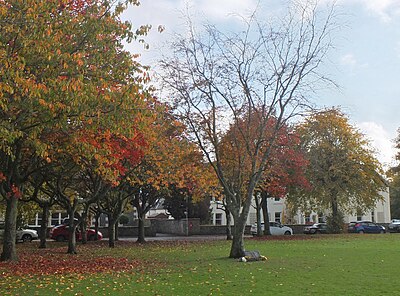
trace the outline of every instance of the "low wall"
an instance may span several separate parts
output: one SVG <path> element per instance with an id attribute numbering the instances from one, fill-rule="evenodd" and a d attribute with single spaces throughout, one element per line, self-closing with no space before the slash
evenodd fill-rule
<path id="1" fill-rule="evenodd" d="M 292 228 L 293 232 L 293 234 L 303 234 L 304 227 L 309 226 L 309 225 L 296 224 L 294 225 L 284 224 L 287 226 L 291 228 Z"/>
<path id="2" fill-rule="evenodd" d="M 226 233 L 226 225 L 200 225 L 200 232 L 197 234 L 202 235 L 225 235 Z M 251 226 L 249 225 L 248 224 L 245 228 L 245 234 L 248 235 L 250 234 L 250 230 Z M 233 233 L 233 226 L 231 226 L 231 230 Z"/>
<path id="3" fill-rule="evenodd" d="M 191 218 L 187 219 L 176 220 L 156 219 L 152 219 L 152 225 L 154 225 L 157 233 L 167 234 L 171 234 L 179 236 L 195 235 L 200 233 L 200 219 L 196 218 Z"/>
<path id="4" fill-rule="evenodd" d="M 138 235 L 138 227 L 136 226 L 120 226 L 118 230 L 118 233 L 119 237 L 137 237 Z M 152 226 L 145 226 L 145 236 L 148 237 L 155 237 L 156 235 L 156 229 Z M 107 238 L 109 237 L 108 232 L 109 234 L 108 227 L 100 227 L 99 230 L 103 235 L 103 237 Z"/>

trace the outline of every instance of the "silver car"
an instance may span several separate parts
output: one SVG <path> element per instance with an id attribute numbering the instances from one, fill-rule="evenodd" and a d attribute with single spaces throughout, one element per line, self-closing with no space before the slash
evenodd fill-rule
<path id="1" fill-rule="evenodd" d="M 28 229 L 20 228 L 22 229 L 18 229 L 16 233 L 16 241 L 29 242 L 38 239 L 38 234 L 36 230 Z M 4 235 L 4 224 L 2 225 L 0 225 L 0 240 L 2 240 Z"/>
<path id="2" fill-rule="evenodd" d="M 293 231 L 292 228 L 289 227 L 281 224 L 282 223 L 276 222 L 269 222 L 271 235 L 293 235 Z M 256 235 L 257 233 L 257 223 L 256 223 L 251 226 L 251 230 L 250 231 L 252 235 Z M 264 231 L 264 224 L 262 221 L 261 226 L 261 231 Z"/>

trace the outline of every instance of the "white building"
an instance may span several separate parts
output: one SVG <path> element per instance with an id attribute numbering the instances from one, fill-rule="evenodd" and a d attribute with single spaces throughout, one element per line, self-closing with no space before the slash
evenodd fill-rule
<path id="1" fill-rule="evenodd" d="M 294 216 L 291 216 L 287 209 L 284 198 L 268 198 L 268 212 L 270 220 L 280 222 L 283 224 L 309 224 L 319 222 L 325 222 L 325 215 L 322 213 L 302 213 L 300 212 Z M 344 222 L 348 223 L 352 221 L 358 221 L 365 220 L 380 223 L 391 223 L 390 205 L 389 188 L 387 190 L 381 192 L 383 199 L 377 202 L 375 207 L 372 211 L 358 215 L 348 215 L 344 217 Z M 211 201 L 212 217 L 212 224 L 217 225 L 226 225 L 226 217 L 223 208 L 222 202 L 218 201 Z M 253 204 L 250 208 L 249 215 L 247 221 L 247 225 L 251 225 L 257 221 L 255 205 Z"/>

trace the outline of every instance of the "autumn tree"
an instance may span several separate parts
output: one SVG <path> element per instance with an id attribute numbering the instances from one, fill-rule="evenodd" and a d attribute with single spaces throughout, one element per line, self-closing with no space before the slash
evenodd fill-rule
<path id="1" fill-rule="evenodd" d="M 268 22 L 260 22 L 254 14 L 245 20 L 238 33 L 223 32 L 214 26 L 206 25 L 202 30 L 203 34 L 198 34 L 189 20 L 187 33 L 176 38 L 172 44 L 173 56 L 162 60 L 163 81 L 178 105 L 179 114 L 189 128 L 192 136 L 213 168 L 224 192 L 227 206 L 234 218 L 234 230 L 230 257 L 240 257 L 244 255 L 243 235 L 252 200 L 270 155 L 269 143 L 275 143 L 277 131 L 292 118 L 302 112 L 309 102 L 305 96 L 317 88 L 319 83 L 328 81 L 319 71 L 319 67 L 331 45 L 331 33 L 335 26 L 333 8 L 325 10 L 309 3 L 305 6 L 298 4 L 291 6 L 287 15 L 269 19 Z M 232 157 L 238 159 L 245 158 L 247 162 L 241 162 L 236 174 L 228 175 L 221 156 L 221 139 L 228 125 L 233 125 L 242 120 L 244 125 L 238 125 L 236 135 L 244 149 L 233 146 Z M 273 133 L 269 138 L 262 132 L 272 117 L 276 119 L 272 128 Z M 248 133 L 248 126 L 254 126 L 258 133 Z"/>
<path id="2" fill-rule="evenodd" d="M 119 218 L 125 209 L 132 194 L 130 190 L 128 181 L 135 168 L 139 165 L 144 155 L 144 151 L 147 145 L 141 132 L 136 131 L 134 137 L 128 138 L 121 134 L 112 134 L 108 131 L 105 132 L 99 131 L 92 133 L 85 131 L 81 141 L 94 148 L 98 151 L 92 159 L 81 159 L 80 163 L 84 164 L 80 179 L 83 186 L 83 189 L 80 195 L 84 209 L 82 213 L 84 220 L 86 220 L 90 209 L 95 208 L 96 212 L 106 214 L 108 218 L 109 228 L 109 246 L 114 247 Z M 82 232 L 86 233 L 86 227 L 82 227 Z M 140 118 L 145 118 L 144 114 L 141 114 Z"/>
<path id="3" fill-rule="evenodd" d="M 120 21 L 120 16 L 128 4 L 139 4 L 133 0 L 113 2 L 102 0 L 56 0 L 42 1 L 2 0 L 0 4 L 0 25 L 2 29 L 0 33 L 0 160 L 0 192 L 7 204 L 2 260 L 16 260 L 15 242 L 17 209 L 18 199 L 24 195 L 25 185 L 32 173 L 37 169 L 31 162 L 33 154 L 51 163 L 50 154 L 56 154 L 52 141 L 46 135 L 58 133 L 64 137 L 75 138 L 75 131 L 82 128 L 96 130 L 100 127 L 104 130 L 121 133 L 129 137 L 134 131 L 131 126 L 135 121 L 135 107 L 144 95 L 143 84 L 147 77 L 132 55 L 123 49 L 123 43 L 132 40 L 139 35 L 145 34 L 148 28 L 143 27 L 132 34 L 130 23 Z M 95 155 L 96 150 L 81 150 L 88 156 Z"/>
<path id="4" fill-rule="evenodd" d="M 96 204 L 98 209 L 107 215 L 109 219 L 109 243 L 110 247 L 114 247 L 115 235 L 115 228 L 119 218 L 128 203 L 128 199 L 131 195 L 126 189 L 126 180 L 132 172 L 132 168 L 137 166 L 140 162 L 144 154 L 144 150 L 147 145 L 143 137 L 142 133 L 133 127 L 130 128 L 135 131 L 130 138 L 118 133 L 112 133 L 108 130 L 102 131 L 103 130 L 91 131 L 83 130 L 79 139 L 85 150 L 90 150 L 94 149 L 96 152 L 92 158 L 84 157 L 85 154 L 78 154 L 79 171 L 75 185 L 76 198 L 72 198 L 65 195 L 59 195 L 59 201 L 63 203 L 65 209 L 67 209 L 71 218 L 79 207 L 83 208 L 81 215 L 82 222 L 81 229 L 84 233 L 83 236 L 85 239 L 88 212 L 92 205 Z M 73 229 L 72 224 L 69 229 Z M 71 246 L 71 250 L 75 251 Z"/>
<path id="5" fill-rule="evenodd" d="M 261 227 L 260 210 L 262 213 L 264 224 L 264 235 L 270 235 L 269 223 L 270 219 L 268 215 L 268 198 L 285 198 L 291 188 L 301 188 L 305 191 L 310 190 L 310 185 L 306 177 L 305 172 L 309 162 L 306 160 L 303 152 L 300 148 L 300 138 L 292 129 L 286 126 L 281 129 L 274 146 L 272 148 L 270 157 L 265 168 L 261 182 L 256 191 L 260 194 L 255 195 L 257 218 L 258 225 L 257 234 L 261 232 L 260 225 Z"/>
<path id="6" fill-rule="evenodd" d="M 298 192 L 298 194 L 290 194 L 288 198 L 290 203 L 303 211 L 308 210 L 322 211 L 329 213 L 328 220 L 332 232 L 340 232 L 343 224 L 342 213 L 361 213 L 373 208 L 378 200 L 383 199 L 379 192 L 385 188 L 381 165 L 376 158 L 369 142 L 359 130 L 351 125 L 347 117 L 339 109 L 328 109 L 311 115 L 297 128 L 302 140 L 302 145 L 309 163 L 306 173 L 307 177 L 311 184 L 312 188 L 310 192 Z"/>
<path id="7" fill-rule="evenodd" d="M 287 193 L 289 188 L 294 185 L 308 187 L 308 182 L 305 177 L 304 170 L 307 163 L 300 149 L 300 137 L 294 132 L 292 128 L 285 124 L 277 131 L 274 130 L 276 119 L 272 116 L 262 132 L 267 140 L 275 136 L 275 141 L 270 141 L 263 144 L 265 149 L 269 149 L 269 156 L 264 168 L 261 179 L 255 191 L 254 199 L 257 216 L 258 235 L 261 235 L 261 211 L 262 211 L 264 222 L 264 234 L 270 234 L 267 203 L 269 198 L 283 198 Z M 245 153 L 246 145 L 237 134 L 239 129 L 243 129 L 247 125 L 247 132 L 255 138 L 259 131 L 255 125 L 248 125 L 246 121 L 242 120 L 231 126 L 221 140 L 221 160 L 225 169 L 225 176 L 229 179 L 235 179 L 235 175 L 246 175 L 246 169 L 252 167 Z M 238 183 L 235 190 L 243 190 L 245 183 L 242 184 Z M 261 113 L 261 110 L 255 110 L 254 113 Z M 246 181 L 244 178 L 236 178 L 239 180 Z M 238 159 L 236 155 L 242 155 Z M 242 153 L 238 152 L 242 149 Z"/>
<path id="8" fill-rule="evenodd" d="M 215 182 L 215 179 L 211 173 L 210 169 L 205 164 L 202 156 L 197 147 L 187 139 L 186 132 L 186 127 L 173 116 L 164 105 L 160 105 L 153 110 L 155 111 L 153 124 L 148 126 L 149 130 L 145 131 L 147 143 L 146 152 L 140 163 L 132 172 L 132 176 L 128 181 L 134 193 L 131 200 L 132 205 L 137 209 L 138 217 L 138 242 L 142 243 L 145 242 L 144 231 L 144 222 L 146 215 L 154 205 L 158 203 L 161 199 L 168 199 L 172 193 L 171 188 L 179 188 L 188 192 L 198 200 L 204 197 Z"/>
<path id="9" fill-rule="evenodd" d="M 45 170 L 41 170 L 31 176 L 30 181 L 30 185 L 37 194 L 33 194 L 31 198 L 33 202 L 35 202 L 41 211 L 41 218 L 42 216 L 41 223 L 39 233 L 39 239 L 40 243 L 39 248 L 46 248 L 47 246 L 46 240 L 47 238 L 48 223 L 50 215 L 50 209 L 56 204 L 56 200 L 54 195 L 50 192 L 45 189 L 45 184 L 46 180 L 45 175 Z"/>
<path id="10" fill-rule="evenodd" d="M 115 187 L 108 191 L 106 195 L 102 198 L 97 201 L 97 208 L 103 213 L 107 215 L 108 219 L 108 227 L 109 245 L 110 249 L 115 247 L 116 229 L 118 226 L 118 222 L 123 212 L 128 207 L 129 199 L 133 194 L 130 192 L 129 187 L 120 185 Z"/>

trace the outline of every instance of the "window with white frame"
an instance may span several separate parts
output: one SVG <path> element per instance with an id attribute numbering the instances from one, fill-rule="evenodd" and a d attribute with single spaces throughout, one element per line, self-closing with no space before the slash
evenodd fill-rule
<path id="1" fill-rule="evenodd" d="M 216 213 L 215 216 L 215 225 L 222 225 L 222 213 Z"/>
<path id="2" fill-rule="evenodd" d="M 275 212 L 275 222 L 281 222 L 281 212 Z"/>

